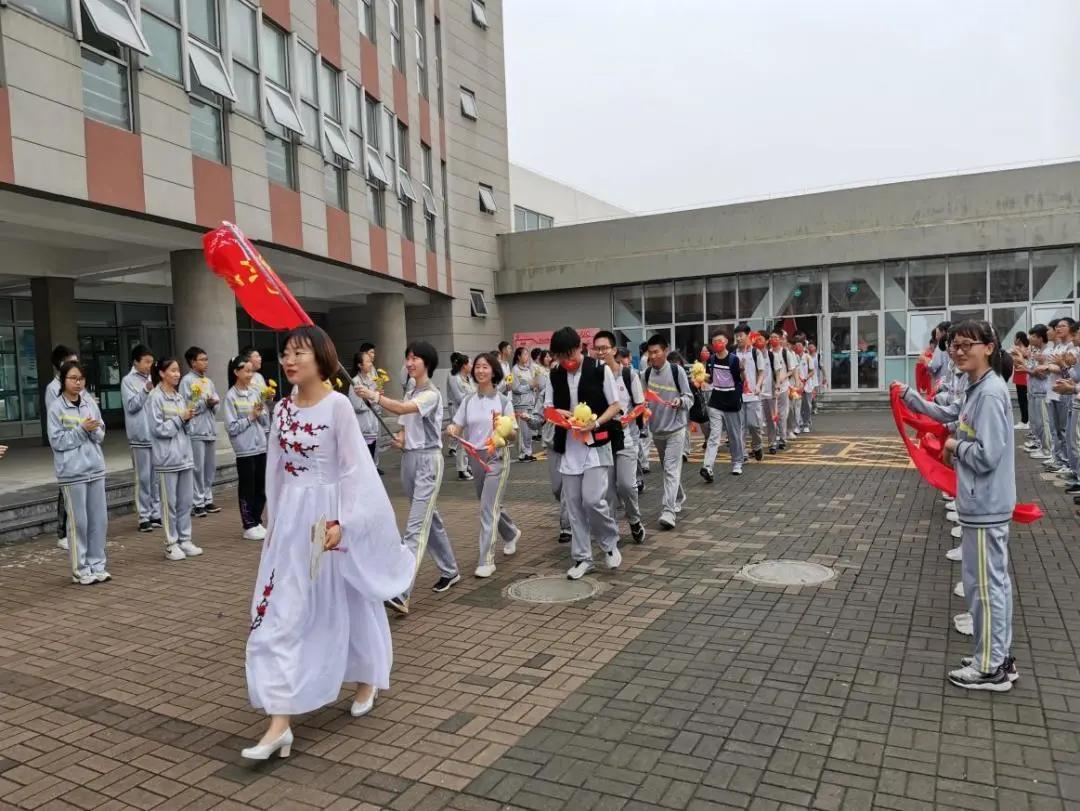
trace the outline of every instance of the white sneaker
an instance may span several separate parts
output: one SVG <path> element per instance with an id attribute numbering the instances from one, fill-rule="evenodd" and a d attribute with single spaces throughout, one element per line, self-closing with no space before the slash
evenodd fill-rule
<path id="1" fill-rule="evenodd" d="M 165 557 L 167 560 L 174 561 L 185 560 L 187 556 L 183 552 L 178 544 L 173 543 L 165 546 Z"/>
<path id="2" fill-rule="evenodd" d="M 82 573 L 73 573 L 72 578 L 72 582 L 79 585 L 92 585 L 98 582 L 92 573 L 88 572 L 84 572 Z"/>
<path id="3" fill-rule="evenodd" d="M 958 632 L 964 635 L 972 636 L 974 632 L 972 614 L 964 612 L 953 617 L 954 626 Z"/>
<path id="4" fill-rule="evenodd" d="M 65 551 L 69 551 L 69 542 L 67 537 L 57 539 L 56 546 L 60 549 Z"/>
<path id="5" fill-rule="evenodd" d="M 953 592 L 955 596 L 962 598 L 965 596 L 964 586 L 962 581 L 958 582 L 954 588 Z"/>
<path id="6" fill-rule="evenodd" d="M 954 499 L 946 501 L 944 506 L 947 511 L 956 511 L 956 504 Z"/>
<path id="7" fill-rule="evenodd" d="M 732 471 L 731 470 L 732 475 L 742 475 L 743 470 L 741 465 L 733 466 Z"/>
<path id="8" fill-rule="evenodd" d="M 248 529 L 243 532 L 243 537 L 245 540 L 258 541 L 264 540 L 266 536 L 266 530 L 261 524 Z"/>
<path id="9" fill-rule="evenodd" d="M 104 570 L 100 571 L 91 573 L 97 583 L 101 583 L 102 582 L 106 582 L 112 579 L 111 574 L 107 571 Z"/>
<path id="10" fill-rule="evenodd" d="M 953 539 L 962 539 L 962 528 L 958 525 L 951 528 L 950 534 Z"/>
<path id="11" fill-rule="evenodd" d="M 516 544 L 522 533 L 521 532 L 520 528 L 517 528 L 514 537 L 509 541 L 504 543 L 503 552 L 505 556 L 513 556 L 516 552 Z"/>
<path id="12" fill-rule="evenodd" d="M 1014 430 L 1028 430 L 1029 428 L 1028 423 L 1018 421 L 1014 426 Z"/>
<path id="13" fill-rule="evenodd" d="M 192 542 L 191 540 L 180 542 L 179 547 L 185 556 L 192 557 L 198 556 L 202 554 L 203 550 Z"/>
<path id="14" fill-rule="evenodd" d="M 495 573 L 496 569 L 495 565 L 491 564 L 492 565 L 481 565 L 476 568 L 474 574 L 478 578 L 485 578 L 489 577 Z"/>
<path id="15" fill-rule="evenodd" d="M 941 491 L 941 497 L 943 501 L 948 502 L 953 500 L 953 497 L 951 496 L 947 493 L 943 491 Z"/>
<path id="16" fill-rule="evenodd" d="M 962 561 L 962 547 L 956 547 L 949 550 L 945 553 L 945 557 L 949 560 L 954 562 L 958 562 Z"/>
<path id="17" fill-rule="evenodd" d="M 676 520 L 674 514 L 669 511 L 663 511 L 659 519 L 659 525 L 663 528 L 669 530 L 674 529 L 676 525 Z"/>
<path id="18" fill-rule="evenodd" d="M 1050 455 L 1041 449 L 1037 449 L 1030 454 L 1031 458 L 1038 460 L 1047 460 L 1052 459 Z"/>
<path id="19" fill-rule="evenodd" d="M 613 550 L 606 553 L 606 565 L 609 570 L 618 568 L 622 561 L 621 553 L 617 546 Z"/>
<path id="20" fill-rule="evenodd" d="M 951 510 L 946 513 L 946 520 L 955 523 L 959 523 L 958 514 L 955 510 Z"/>
<path id="21" fill-rule="evenodd" d="M 578 561 L 567 572 L 567 578 L 571 580 L 577 580 L 595 569 L 595 564 L 591 561 Z"/>

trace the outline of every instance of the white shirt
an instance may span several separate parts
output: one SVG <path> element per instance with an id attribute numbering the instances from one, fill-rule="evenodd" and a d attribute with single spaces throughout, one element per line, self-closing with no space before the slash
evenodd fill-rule
<path id="1" fill-rule="evenodd" d="M 757 364 L 756 352 L 751 348 L 744 351 L 740 350 L 736 352 L 744 377 L 744 385 L 742 398 L 744 403 L 760 401 L 760 391 L 757 386 L 757 377 L 759 370 Z"/>
<path id="2" fill-rule="evenodd" d="M 509 399 L 496 392 L 489 395 L 482 395 L 478 392 L 473 395 L 467 395 L 453 417 L 453 423 L 463 429 L 462 437 L 469 443 L 482 449 L 485 442 L 492 435 L 493 421 L 492 416 L 493 412 L 506 416 L 514 417 L 514 410 Z"/>
<path id="3" fill-rule="evenodd" d="M 400 415 L 398 420 L 404 431 L 404 450 L 412 450 L 442 447 L 441 433 L 443 413 L 442 397 L 437 388 L 429 381 L 425 387 L 413 389 L 405 399 L 416 403 L 420 411 Z"/>
<path id="4" fill-rule="evenodd" d="M 588 468 L 614 465 L 610 442 L 600 447 L 589 446 L 574 437 L 572 432 L 567 431 L 566 451 L 563 455 L 560 466 L 560 473 L 567 475 L 581 475 Z M 581 366 L 576 372 L 566 374 L 570 397 L 570 406 L 568 410 L 572 412 L 578 403 L 578 387 L 581 371 Z M 604 365 L 604 393 L 609 404 L 619 401 L 614 377 L 608 367 Z M 545 393 L 545 407 L 554 407 L 552 385 L 549 377 Z"/>
<path id="5" fill-rule="evenodd" d="M 1071 352 L 1072 348 L 1071 342 L 1064 344 L 1056 342 L 1052 344 L 1048 344 L 1044 350 L 1045 363 L 1053 363 L 1055 355 Z M 1061 374 L 1050 372 L 1046 378 L 1048 382 L 1047 401 L 1060 401 L 1061 395 L 1053 390 L 1054 383 L 1062 378 Z"/>
<path id="6" fill-rule="evenodd" d="M 621 370 L 617 374 L 613 372 L 616 395 L 624 415 L 629 413 L 634 407 L 633 403 L 641 403 L 645 400 L 640 377 L 632 368 L 630 372 L 631 382 L 631 391 L 627 390 Z M 623 432 L 625 450 L 636 449 L 637 445 L 637 427 L 632 423 L 625 426 Z"/>

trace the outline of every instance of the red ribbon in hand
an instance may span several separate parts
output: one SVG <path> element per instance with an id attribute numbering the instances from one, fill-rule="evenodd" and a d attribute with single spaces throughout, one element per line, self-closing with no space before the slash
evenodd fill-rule
<path id="1" fill-rule="evenodd" d="M 546 407 L 543 413 L 545 419 L 554 425 L 569 431 L 573 438 L 587 445 L 593 444 L 594 438 L 592 432 L 582 430 L 574 424 L 554 407 Z M 595 438 L 604 439 L 603 435 Z"/>
<path id="2" fill-rule="evenodd" d="M 491 472 L 491 467 L 481 456 L 478 448 L 462 438 L 458 438 L 458 442 L 472 458 L 476 460 L 487 474 Z"/>

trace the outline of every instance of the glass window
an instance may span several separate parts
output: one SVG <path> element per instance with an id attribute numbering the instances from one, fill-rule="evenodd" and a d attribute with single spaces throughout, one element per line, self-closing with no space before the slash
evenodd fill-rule
<path id="1" fill-rule="evenodd" d="M 991 321 L 1005 348 L 1011 347 L 1013 343 L 1013 337 L 1017 331 L 1028 331 L 1030 325 L 1028 319 L 1028 306 L 1026 305 L 996 307 L 991 310 Z"/>
<path id="2" fill-rule="evenodd" d="M 708 320 L 735 319 L 737 315 L 737 277 L 733 275 L 710 277 L 706 284 L 706 311 Z"/>
<path id="3" fill-rule="evenodd" d="M 473 91 L 461 86 L 460 91 L 460 100 L 461 112 L 464 117 L 474 121 L 478 119 L 478 111 L 476 97 Z"/>
<path id="4" fill-rule="evenodd" d="M 444 104 L 444 94 L 442 76 L 442 42 L 441 25 L 440 20 L 436 17 L 434 21 L 434 33 L 435 49 L 434 66 L 437 95 L 438 112 L 440 116 L 443 114 Z"/>
<path id="5" fill-rule="evenodd" d="M 705 281 L 701 279 L 675 281 L 675 320 L 679 322 L 702 322 L 704 318 L 704 301 Z"/>
<path id="6" fill-rule="evenodd" d="M 1029 298 L 1029 255 L 1027 251 L 1016 252 L 990 255 L 989 263 L 990 302 L 1026 302 Z"/>
<path id="7" fill-rule="evenodd" d="M 348 143 L 350 150 L 354 156 L 353 166 L 362 172 L 363 152 L 363 94 L 361 88 L 350 80 L 346 85 L 346 90 L 348 137 Z"/>
<path id="8" fill-rule="evenodd" d="M 907 346 L 908 355 L 919 355 L 928 347 L 934 328 L 941 322 L 946 320 L 944 310 L 937 311 L 913 312 L 908 313 Z"/>
<path id="9" fill-rule="evenodd" d="M 375 40 L 375 16 L 373 4 L 373 0 L 360 0 L 359 28 L 361 33 L 371 41 Z"/>
<path id="10" fill-rule="evenodd" d="M 673 321 L 672 302 L 672 282 L 664 282 L 660 283 L 644 285 L 644 319 L 646 324 L 669 324 Z"/>
<path id="11" fill-rule="evenodd" d="M 108 124 L 126 129 L 131 129 L 131 119 L 129 73 L 127 64 L 108 57 L 94 50 L 86 48 L 82 49 L 83 74 L 83 98 L 85 115 Z"/>
<path id="12" fill-rule="evenodd" d="M 333 207 L 343 210 L 347 210 L 347 171 L 339 160 L 324 164 L 325 201 Z"/>
<path id="13" fill-rule="evenodd" d="M 298 134 L 302 132 L 303 125 L 300 120 L 299 114 L 288 93 L 269 82 L 265 84 L 266 96 L 266 104 L 272 120 L 282 127 Z M 267 130 L 273 130 L 274 128 L 268 119 L 267 124 Z M 280 137 L 285 137 L 283 132 Z"/>
<path id="14" fill-rule="evenodd" d="M 222 112 L 219 104 L 214 99 L 214 95 L 205 88 L 195 85 L 189 98 L 191 122 L 191 148 L 194 154 L 221 163 L 225 163 Z"/>
<path id="15" fill-rule="evenodd" d="M 135 18 L 130 6 L 122 0 L 82 0 L 82 8 L 85 15 L 84 20 L 89 19 L 95 31 L 101 35 L 113 40 L 117 43 L 134 49 L 145 55 L 150 55 L 150 49 Z"/>
<path id="16" fill-rule="evenodd" d="M 427 60 L 426 55 L 426 12 L 424 0 L 415 0 L 414 10 L 417 69 L 418 90 L 422 97 L 428 98 Z"/>
<path id="17" fill-rule="evenodd" d="M 236 97 L 234 104 L 234 110 L 253 117 L 258 117 L 258 73 L 234 61 L 232 78 Z"/>
<path id="18" fill-rule="evenodd" d="M 187 21 L 189 34 L 196 37 L 216 49 L 219 45 L 219 39 L 217 13 L 217 0 L 187 0 Z"/>
<path id="19" fill-rule="evenodd" d="M 857 383 L 859 389 L 877 389 L 879 385 L 879 369 L 880 353 L 878 323 L 878 314 L 860 315 L 856 317 L 856 342 L 855 347 L 858 366 L 857 371 Z"/>
<path id="20" fill-rule="evenodd" d="M 543 214 L 539 214 L 539 229 L 548 229 L 554 227 L 554 222 L 553 217 Z"/>
<path id="21" fill-rule="evenodd" d="M 483 0 L 472 0 L 472 21 L 478 26 L 484 29 L 488 29 L 488 21 L 486 11 L 486 6 Z"/>
<path id="22" fill-rule="evenodd" d="M 262 53 L 264 60 L 264 66 L 267 78 L 282 88 L 290 88 L 288 69 L 287 42 L 286 35 L 279 29 L 264 20 L 262 31 Z"/>
<path id="23" fill-rule="evenodd" d="M 297 88 L 301 102 L 300 109 L 301 119 L 304 128 L 303 141 L 307 145 L 318 148 L 319 143 L 319 100 L 318 96 L 316 54 L 307 47 L 302 45 L 298 50 L 298 63 L 296 69 L 296 76 Z"/>
<path id="24" fill-rule="evenodd" d="M 643 323 L 642 290 L 641 285 L 617 287 L 613 289 L 613 324 L 617 327 L 628 327 L 639 326 Z"/>
<path id="25" fill-rule="evenodd" d="M 369 218 L 371 223 L 381 228 L 386 228 L 385 185 L 373 184 L 369 182 L 368 188 L 369 206 Z"/>
<path id="26" fill-rule="evenodd" d="M 675 336 L 675 341 L 672 348 L 679 352 L 687 363 L 691 363 L 696 360 L 699 352 L 705 341 L 704 335 L 705 327 L 701 322 L 696 324 L 687 324 L 675 326 L 674 330 Z"/>
<path id="27" fill-rule="evenodd" d="M 526 220 L 527 210 L 518 206 L 514 206 L 514 232 L 522 232 L 527 230 Z"/>
<path id="28" fill-rule="evenodd" d="M 526 210 L 526 230 L 539 230 L 539 215 L 535 212 L 530 210 Z"/>
<path id="29" fill-rule="evenodd" d="M 266 136 L 266 147 L 268 174 L 269 180 L 290 188 L 295 187 L 295 172 L 294 167 L 295 153 L 292 143 L 267 131 Z"/>
<path id="30" fill-rule="evenodd" d="M 736 277 L 738 281 L 738 315 L 740 319 L 761 318 L 771 315 L 769 311 L 769 292 L 770 282 L 768 273 L 759 273 L 755 274 L 740 274 Z"/>
<path id="31" fill-rule="evenodd" d="M 321 63 L 320 82 L 320 97 L 322 101 L 322 112 L 334 120 L 341 122 L 341 112 L 339 83 L 340 73 L 325 61 Z"/>
<path id="32" fill-rule="evenodd" d="M 258 83 L 257 14 L 254 8 L 239 0 L 230 0 L 229 19 L 230 23 L 229 36 L 232 59 L 232 76 L 236 97 L 235 110 L 251 116 L 258 116 Z"/>
<path id="33" fill-rule="evenodd" d="M 177 23 L 180 21 L 180 9 L 179 0 L 142 0 L 140 8 L 142 12 L 149 12 L 161 17 Z"/>
<path id="34" fill-rule="evenodd" d="M 922 259 L 908 261 L 908 306 L 912 308 L 935 307 L 943 307 L 945 303 L 945 259 Z"/>
<path id="35" fill-rule="evenodd" d="M 1032 251 L 1032 271 L 1033 301 L 1055 301 L 1073 297 L 1073 249 L 1067 248 Z"/>
<path id="36" fill-rule="evenodd" d="M 902 311 L 888 311 L 884 313 L 885 331 L 885 355 L 890 356 L 902 356 L 906 354 L 906 324 L 907 320 L 906 313 Z"/>
<path id="37" fill-rule="evenodd" d="M 484 213 L 495 213 L 497 210 L 493 187 L 485 184 L 479 184 L 479 190 L 480 210 Z"/>
<path id="38" fill-rule="evenodd" d="M 948 261 L 948 296 L 950 306 L 957 305 L 984 304 L 987 300 L 987 259 L 985 255 L 950 257 Z"/>
<path id="39" fill-rule="evenodd" d="M 169 23 L 149 13 L 142 15 L 141 25 L 151 51 L 151 56 L 145 58 L 143 63 L 146 68 L 178 82 L 182 79 L 180 30 L 178 26 Z"/>
<path id="40" fill-rule="evenodd" d="M 773 274 L 775 315 L 815 314 L 822 312 L 821 273 L 816 270 L 803 270 Z M 746 313 L 739 313 L 745 319 Z"/>
<path id="41" fill-rule="evenodd" d="M 907 265 L 906 261 L 889 261 L 884 263 L 884 306 L 888 309 L 903 309 L 907 307 L 906 281 Z"/>
<path id="42" fill-rule="evenodd" d="M 236 96 L 223 59 L 217 51 L 208 48 L 196 40 L 189 40 L 189 55 L 194 74 L 194 79 L 210 91 L 224 97 L 235 101 Z"/>
<path id="43" fill-rule="evenodd" d="M 71 13 L 71 7 L 67 0 L 11 0 L 12 4 L 55 24 L 70 30 L 72 26 Z"/>
<path id="44" fill-rule="evenodd" d="M 403 28 L 403 20 L 401 0 L 389 0 L 389 10 L 391 37 L 391 56 L 392 66 L 403 73 L 405 63 L 402 34 Z"/>
<path id="45" fill-rule="evenodd" d="M 854 311 L 877 310 L 881 307 L 880 285 L 881 265 L 877 263 L 861 265 L 834 267 L 828 270 L 829 311 L 837 313 Z"/>
<path id="46" fill-rule="evenodd" d="M 404 197 L 399 197 L 401 223 L 402 225 L 402 236 L 410 241 L 414 241 L 414 225 L 413 206 L 412 201 Z"/>

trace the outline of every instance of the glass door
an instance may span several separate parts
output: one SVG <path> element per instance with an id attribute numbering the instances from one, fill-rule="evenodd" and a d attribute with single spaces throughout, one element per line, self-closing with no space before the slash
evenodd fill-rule
<path id="1" fill-rule="evenodd" d="M 84 327 L 79 329 L 79 358 L 86 368 L 87 388 L 96 398 L 107 428 L 123 426 L 123 409 L 120 388 L 121 379 L 128 369 L 122 368 L 120 342 L 115 327 Z"/>
<path id="2" fill-rule="evenodd" d="M 838 391 L 849 391 L 852 387 L 852 323 L 855 316 L 849 315 L 830 316 L 830 366 L 829 385 L 830 389 Z"/>
<path id="3" fill-rule="evenodd" d="M 875 313 L 855 315 L 855 347 L 857 362 L 856 387 L 861 390 L 880 390 L 880 372 L 879 368 L 881 353 L 879 315 Z"/>
<path id="4" fill-rule="evenodd" d="M 830 316 L 829 377 L 828 381 L 830 389 L 838 391 L 879 390 L 880 386 L 880 317 L 878 313 L 853 313 L 841 315 Z"/>

